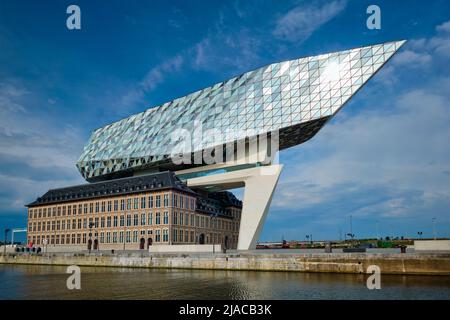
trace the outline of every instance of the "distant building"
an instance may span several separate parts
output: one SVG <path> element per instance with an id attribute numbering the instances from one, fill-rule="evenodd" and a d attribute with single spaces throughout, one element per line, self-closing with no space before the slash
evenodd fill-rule
<path id="1" fill-rule="evenodd" d="M 127 178 L 50 190 L 28 206 L 28 241 L 37 246 L 55 246 L 99 250 L 121 249 L 131 250 L 148 249 L 150 245 L 167 244 L 220 244 L 227 248 L 236 248 L 237 244 L 242 202 L 229 192 L 222 192 L 203 194 L 191 190 L 171 172 L 164 172 L 144 176 Z"/>

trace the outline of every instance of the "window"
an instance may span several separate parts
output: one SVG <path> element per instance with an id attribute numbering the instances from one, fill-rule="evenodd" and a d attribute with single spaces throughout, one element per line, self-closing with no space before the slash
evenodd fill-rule
<path id="1" fill-rule="evenodd" d="M 93 203 L 90 203 L 89 206 L 89 213 L 93 213 L 94 207 Z"/>
<path id="2" fill-rule="evenodd" d="M 126 224 L 127 226 L 131 226 L 131 215 L 127 215 L 127 220 Z"/>
<path id="3" fill-rule="evenodd" d="M 156 213 L 155 224 L 159 225 L 160 223 L 160 217 L 161 219 L 160 214 L 159 212 Z"/>
<path id="4" fill-rule="evenodd" d="M 184 235 L 184 231 L 183 230 L 179 230 L 179 239 L 178 240 L 179 242 L 183 242 Z"/>
<path id="5" fill-rule="evenodd" d="M 178 235 L 178 231 L 177 229 L 173 229 L 172 234 L 172 240 L 173 242 L 177 242 Z"/>
<path id="6" fill-rule="evenodd" d="M 104 234 L 102 231 L 100 234 L 100 243 L 104 243 L 105 238 L 104 240 Z"/>
<path id="7" fill-rule="evenodd" d="M 111 226 L 111 218 L 109 215 L 107 218 L 107 227 L 110 228 Z"/>
<path id="8" fill-rule="evenodd" d="M 176 207 L 178 206 L 178 196 L 177 194 L 173 194 L 173 206 Z"/>
<path id="9" fill-rule="evenodd" d="M 176 225 L 177 223 L 178 225 L 178 214 L 177 212 L 173 212 L 172 221 L 172 223 Z"/>
<path id="10" fill-rule="evenodd" d="M 112 238 L 113 242 L 113 243 L 117 243 L 117 232 L 113 232 L 113 240 Z"/>
<path id="11" fill-rule="evenodd" d="M 148 199 L 148 206 L 149 208 L 153 208 L 153 196 L 149 196 Z"/>
<path id="12" fill-rule="evenodd" d="M 131 210 L 131 199 L 127 199 L 127 210 Z"/>
<path id="13" fill-rule="evenodd" d="M 129 243 L 131 242 L 131 231 L 126 231 L 126 242 Z"/>
<path id="14" fill-rule="evenodd" d="M 158 195 L 156 197 L 156 206 L 157 208 L 161 207 L 161 197 L 162 196 Z"/>
<path id="15" fill-rule="evenodd" d="M 145 197 L 141 197 L 141 209 L 145 209 L 146 207 L 146 201 Z"/>
<path id="16" fill-rule="evenodd" d="M 125 219 L 123 215 L 121 216 L 120 217 L 120 227 L 123 227 L 125 222 Z M 121 240 L 120 242 L 122 242 Z"/>
<path id="17" fill-rule="evenodd" d="M 184 206 L 184 197 L 180 195 L 180 208 L 183 208 Z"/>
<path id="18" fill-rule="evenodd" d="M 62 215 L 65 216 L 66 214 L 66 206 L 63 206 L 62 209 Z M 41 210 L 39 210 L 39 219 L 41 216 Z"/>
<path id="19" fill-rule="evenodd" d="M 141 215 L 141 225 L 144 226 L 145 226 L 146 222 L 146 215 L 147 214 L 143 213 Z"/>
<path id="20" fill-rule="evenodd" d="M 133 232 L 133 241 L 134 243 L 138 242 L 138 232 L 139 231 L 135 230 Z"/>
<path id="21" fill-rule="evenodd" d="M 112 201 L 108 201 L 107 204 L 107 211 L 110 212 L 112 211 Z"/>
<path id="22" fill-rule="evenodd" d="M 182 212 L 180 212 L 179 215 L 179 224 L 182 225 L 183 225 L 184 221 L 184 216 Z"/>
<path id="23" fill-rule="evenodd" d="M 138 226 L 139 224 L 139 216 L 138 214 L 134 214 L 133 219 L 133 224 L 134 226 Z"/>
<path id="24" fill-rule="evenodd" d="M 155 242 L 160 242 L 161 240 L 160 230 L 159 229 L 155 231 Z"/>
<path id="25" fill-rule="evenodd" d="M 95 205 L 95 212 L 98 213 L 99 211 L 99 202 L 96 202 Z"/>
<path id="26" fill-rule="evenodd" d="M 114 200 L 114 210 L 115 212 L 118 211 L 118 200 Z"/>
<path id="27" fill-rule="evenodd" d="M 164 207 L 168 207 L 169 205 L 169 196 L 168 194 L 164 194 Z"/>
<path id="28" fill-rule="evenodd" d="M 116 227 L 118 226 L 118 218 L 119 217 L 115 216 L 114 216 L 113 220 L 114 218 L 113 222 L 113 226 Z"/>
<path id="29" fill-rule="evenodd" d="M 164 229 L 163 232 L 163 242 L 168 242 L 169 238 L 168 237 L 168 229 Z"/>
<path id="30" fill-rule="evenodd" d="M 83 205 L 83 210 L 84 214 L 87 214 L 88 212 L 88 205 L 86 204 Z"/>
<path id="31" fill-rule="evenodd" d="M 195 221 L 194 223 L 195 216 L 193 213 L 191 216 L 191 221 L 190 225 L 193 226 L 195 226 Z"/>
<path id="32" fill-rule="evenodd" d="M 151 212 L 149 212 L 148 217 L 148 225 L 152 225 L 153 223 L 153 213 Z"/>
<path id="33" fill-rule="evenodd" d="M 119 234 L 119 243 L 123 243 L 124 241 L 124 235 L 123 231 L 120 231 Z"/>
<path id="34" fill-rule="evenodd" d="M 102 201 L 101 204 L 101 212 L 105 212 L 106 205 L 105 201 Z"/>
<path id="35" fill-rule="evenodd" d="M 125 210 L 125 199 L 121 199 L 120 202 L 120 210 L 123 211 Z"/>
<path id="36" fill-rule="evenodd" d="M 164 218 L 163 216 L 164 221 L 163 222 L 164 224 L 168 224 L 168 213 L 166 210 L 164 213 Z"/>
<path id="37" fill-rule="evenodd" d="M 105 217 L 101 217 L 100 227 L 103 228 L 105 227 Z"/>
<path id="38" fill-rule="evenodd" d="M 188 226 L 189 224 L 189 214 L 187 213 L 185 213 L 185 225 Z"/>
<path id="39" fill-rule="evenodd" d="M 83 242 L 85 245 L 87 238 L 87 237 L 86 233 L 83 233 Z"/>
<path id="40" fill-rule="evenodd" d="M 72 207 L 69 205 L 67 208 L 67 215 L 71 215 L 72 211 Z M 46 209 L 44 209 L 44 218 L 46 214 Z"/>
<path id="41" fill-rule="evenodd" d="M 133 203 L 133 207 L 134 209 L 138 209 L 139 199 L 137 198 L 132 199 L 134 200 Z"/>
<path id="42" fill-rule="evenodd" d="M 78 214 L 82 214 L 82 206 L 80 203 L 78 206 Z"/>
<path id="43" fill-rule="evenodd" d="M 57 221 L 56 230 L 60 230 L 60 221 L 59 220 Z"/>

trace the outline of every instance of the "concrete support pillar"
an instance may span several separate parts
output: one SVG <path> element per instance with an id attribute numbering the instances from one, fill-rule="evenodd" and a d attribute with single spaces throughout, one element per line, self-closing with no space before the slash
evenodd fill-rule
<path id="1" fill-rule="evenodd" d="M 252 250 L 256 248 L 256 244 L 263 226 L 270 206 L 271 200 L 283 166 L 281 165 L 271 165 L 269 166 L 264 166 L 211 175 L 196 178 L 188 179 L 186 184 L 190 187 L 219 186 L 224 189 L 229 189 L 241 187 L 245 187 L 244 192 L 243 206 L 241 216 L 238 244 L 238 250 Z"/>

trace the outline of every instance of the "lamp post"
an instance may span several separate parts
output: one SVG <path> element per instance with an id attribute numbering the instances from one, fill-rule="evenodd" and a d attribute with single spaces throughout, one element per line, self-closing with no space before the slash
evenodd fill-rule
<path id="1" fill-rule="evenodd" d="M 215 233 L 217 217 L 217 215 L 219 214 L 215 213 L 214 214 L 210 216 L 210 220 L 211 228 L 213 231 L 212 237 L 213 247 L 213 254 L 215 254 Z M 213 223 L 214 221 L 214 225 Z"/>
<path id="2" fill-rule="evenodd" d="M 123 235 L 123 251 L 125 251 L 126 247 L 126 220 L 125 218 L 127 217 L 124 217 Z"/>
<path id="3" fill-rule="evenodd" d="M 423 232 L 420 231 L 416 233 L 420 236 L 421 240 L 422 238 L 422 236 Z"/>
<path id="4" fill-rule="evenodd" d="M 91 253 L 92 241 L 92 228 L 94 225 L 93 221 L 92 223 L 91 221 L 89 224 L 89 241 L 88 246 L 89 254 Z"/>
<path id="5" fill-rule="evenodd" d="M 7 239 L 7 235 L 10 230 L 11 229 L 6 228 L 5 231 L 4 250 L 4 255 L 6 255 L 6 249 Z"/>

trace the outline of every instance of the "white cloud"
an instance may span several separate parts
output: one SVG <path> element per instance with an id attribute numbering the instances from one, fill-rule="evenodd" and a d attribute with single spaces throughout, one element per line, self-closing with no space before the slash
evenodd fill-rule
<path id="1" fill-rule="evenodd" d="M 446 58 L 450 57 L 450 20 L 436 27 L 436 35 L 428 39 L 415 39 L 411 41 L 407 44 L 414 52 L 415 54 L 414 59 L 420 56 L 434 54 L 434 58 L 444 57 Z"/>
<path id="2" fill-rule="evenodd" d="M 450 200 L 450 173 L 450 130 L 450 114 L 449 110 L 450 98 L 443 94 L 434 94 L 421 90 L 413 90 L 391 100 L 384 101 L 387 105 L 396 106 L 389 111 L 367 112 L 335 121 L 325 127 L 312 141 L 295 150 L 288 150 L 289 164 L 286 168 L 289 172 L 289 176 L 284 176 L 281 180 L 274 199 L 274 208 L 309 208 L 341 198 L 350 199 L 352 194 L 359 197 L 358 192 L 374 189 L 384 190 L 390 199 L 365 205 L 355 213 L 360 215 L 376 212 L 381 215 L 396 216 L 407 214 L 417 203 L 406 198 L 412 193 L 417 194 L 424 202 L 432 198 L 446 201 Z M 310 153 L 315 153 L 311 161 L 297 161 L 293 164 L 293 159 L 298 159 Z"/>
<path id="3" fill-rule="evenodd" d="M 146 94 L 149 93 L 159 86 L 165 79 L 173 75 L 174 73 L 179 72 L 183 65 L 184 61 L 183 55 L 179 54 L 150 69 L 142 80 L 134 87 L 121 97 L 121 105 L 126 107 L 133 106 L 136 104 L 144 104 L 143 100 Z"/>
<path id="4" fill-rule="evenodd" d="M 432 59 L 431 55 L 425 52 L 421 53 L 416 52 L 412 50 L 404 50 L 396 55 L 394 59 L 394 63 L 399 66 L 405 66 L 413 68 L 420 68 L 430 63 Z"/>
<path id="5" fill-rule="evenodd" d="M 436 29 L 439 32 L 446 32 L 450 33 L 450 21 L 449 21 L 442 23 L 443 24 L 437 26 Z"/>
<path id="6" fill-rule="evenodd" d="M 58 120 L 33 113 L 27 106 L 39 97 L 19 81 L 3 80 L 0 84 L 0 163 L 1 167 L 0 176 L 0 210 L 9 211 L 23 209 L 23 205 L 33 200 L 51 187 L 61 186 L 83 181 L 74 166 L 83 144 L 81 131 L 69 125 L 61 125 Z"/>
<path id="7" fill-rule="evenodd" d="M 326 2 L 321 5 L 300 5 L 292 9 L 278 19 L 273 33 L 277 38 L 288 41 L 301 43 L 310 37 L 314 31 L 332 19 L 344 10 L 347 1 L 339 0 L 336 1 Z"/>
<path id="8" fill-rule="evenodd" d="M 247 69 L 259 63 L 260 58 L 259 56 L 261 44 L 261 40 L 247 29 L 243 28 L 236 33 L 232 34 L 226 33 L 220 26 L 217 29 L 199 42 L 191 49 L 194 57 L 192 64 L 193 68 L 197 69 L 217 72 L 226 69 L 234 73 L 238 70 Z"/>

